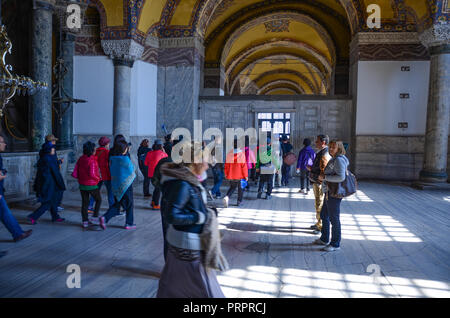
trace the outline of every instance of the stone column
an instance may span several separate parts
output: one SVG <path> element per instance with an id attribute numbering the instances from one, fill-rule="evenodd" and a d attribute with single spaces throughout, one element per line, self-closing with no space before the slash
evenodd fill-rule
<path id="1" fill-rule="evenodd" d="M 133 61 L 128 61 L 124 59 L 115 58 L 113 61 L 114 65 L 114 93 L 113 128 L 113 135 L 121 134 L 125 136 L 126 140 L 129 140 L 130 134 L 130 110 L 131 106 L 130 103 L 131 81 L 131 72 L 133 65 Z"/>
<path id="2" fill-rule="evenodd" d="M 75 36 L 69 33 L 63 33 L 62 44 L 62 58 L 63 58 L 68 71 L 64 79 L 63 85 L 66 92 L 69 96 L 76 98 L 76 96 L 73 96 L 73 59 L 75 47 Z M 59 144 L 60 142 L 60 147 L 65 149 L 73 147 L 73 104 L 71 103 L 69 107 L 66 111 L 62 118 L 62 121 L 60 127 L 60 137 Z"/>
<path id="3" fill-rule="evenodd" d="M 130 120 L 131 98 L 131 75 L 133 65 L 135 60 L 139 59 L 144 51 L 144 47 L 133 40 L 129 39 L 124 39 L 122 40 L 102 40 L 102 46 L 105 53 L 107 55 L 113 60 L 114 68 L 114 92 L 113 125 L 113 135 L 122 134 L 128 141 L 130 137 Z"/>
<path id="4" fill-rule="evenodd" d="M 34 80 L 48 83 L 48 89 L 39 91 L 30 98 L 31 130 L 32 144 L 33 150 L 39 150 L 44 142 L 45 136 L 52 133 L 52 107 L 51 103 L 52 71 L 52 15 L 54 7 L 54 1 L 49 0 L 45 1 L 35 0 L 33 5 L 31 39 L 32 44 L 31 65 L 31 76 Z"/>
<path id="5" fill-rule="evenodd" d="M 430 78 L 426 128 L 424 158 L 423 168 L 420 172 L 420 180 L 424 182 L 447 182 L 448 176 L 446 171 L 447 165 L 448 144 L 449 130 L 450 106 L 450 24 L 444 24 L 442 25 L 435 25 L 423 32 L 420 36 L 421 41 L 429 50 L 431 56 L 430 71 Z"/>

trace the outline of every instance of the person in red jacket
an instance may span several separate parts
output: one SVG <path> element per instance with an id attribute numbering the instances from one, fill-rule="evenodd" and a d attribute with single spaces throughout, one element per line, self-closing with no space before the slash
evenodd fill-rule
<path id="1" fill-rule="evenodd" d="M 224 166 L 225 178 L 230 180 L 230 187 L 226 195 L 223 200 L 224 207 L 228 207 L 229 199 L 237 187 L 238 193 L 237 206 L 239 206 L 243 199 L 243 190 L 241 186 L 241 180 L 244 179 L 248 181 L 248 170 L 245 153 L 242 149 L 238 149 L 237 140 L 236 138 L 234 141 L 234 150 L 227 154 L 226 161 Z"/>
<path id="2" fill-rule="evenodd" d="M 111 184 L 111 177 L 109 163 L 109 152 L 110 138 L 104 136 L 99 139 L 98 143 L 100 147 L 96 149 L 95 155 L 97 158 L 98 164 L 99 166 L 101 179 L 98 185 L 99 192 L 104 184 L 107 190 L 108 201 L 109 207 L 113 206 L 115 202 Z M 94 202 L 94 198 L 91 197 L 88 208 L 88 212 L 93 213 Z"/>
<path id="3" fill-rule="evenodd" d="M 169 156 L 164 151 L 162 140 L 155 140 L 154 144 L 152 147 L 153 150 L 148 152 L 144 163 L 148 168 L 148 176 L 150 179 L 153 178 L 155 168 L 160 160 Z M 160 187 L 154 187 L 154 191 L 152 197 L 151 206 L 153 210 L 159 210 L 160 208 L 159 204 L 160 194 Z"/>
<path id="4" fill-rule="evenodd" d="M 98 185 L 100 181 L 99 167 L 98 165 L 97 158 L 94 154 L 95 148 L 95 144 L 89 141 L 83 145 L 83 155 L 78 160 L 73 171 L 72 176 L 78 180 L 82 201 L 81 213 L 82 215 L 82 227 L 86 229 L 89 225 L 88 211 L 89 197 L 92 196 L 95 201 L 94 217 L 98 217 L 101 201 L 101 197 Z"/>

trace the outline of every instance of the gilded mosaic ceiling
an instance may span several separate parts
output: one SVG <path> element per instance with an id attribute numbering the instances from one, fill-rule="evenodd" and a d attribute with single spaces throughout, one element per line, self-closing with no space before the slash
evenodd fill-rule
<path id="1" fill-rule="evenodd" d="M 89 0 L 79 0 L 96 7 L 101 17 L 101 39 L 118 39 L 131 38 L 143 45 L 148 34 L 159 37 L 185 37 L 198 36 L 203 38 L 205 46 L 205 68 L 222 68 L 227 75 L 226 88 L 230 91 L 237 81 L 241 82 L 257 81 L 262 94 L 272 90 L 271 82 L 286 86 L 290 92 L 311 93 L 326 93 L 328 89 L 332 66 L 336 64 L 348 63 L 350 39 L 357 32 L 416 32 L 437 21 L 446 22 L 449 17 L 448 1 L 422 0 Z M 378 4 L 381 9 L 382 29 L 369 29 L 366 22 L 368 15 L 366 8 L 370 4 Z M 267 66 L 264 59 L 285 54 L 296 64 L 279 64 Z M 268 72 L 272 74 L 260 79 L 258 75 Z M 285 82 L 281 80 L 295 81 L 296 85 Z M 276 87 L 279 91 L 284 88 Z"/>

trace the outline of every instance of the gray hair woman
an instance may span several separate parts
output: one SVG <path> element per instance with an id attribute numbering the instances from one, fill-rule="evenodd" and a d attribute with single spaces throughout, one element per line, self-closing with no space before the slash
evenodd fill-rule
<path id="1" fill-rule="evenodd" d="M 330 187 L 345 180 L 347 168 L 349 164 L 349 160 L 345 156 L 346 152 L 342 141 L 338 141 L 334 140 L 329 143 L 329 153 L 332 157 L 326 167 L 323 174 L 319 176 L 319 180 L 323 185 L 323 193 L 325 194 L 325 198 L 321 213 L 322 224 L 321 237 L 313 243 L 317 245 L 325 245 L 323 250 L 329 252 L 340 249 L 341 234 L 340 213 L 340 206 L 342 198 L 333 197 Z M 330 238 L 330 222 L 331 224 L 331 241 Z"/>

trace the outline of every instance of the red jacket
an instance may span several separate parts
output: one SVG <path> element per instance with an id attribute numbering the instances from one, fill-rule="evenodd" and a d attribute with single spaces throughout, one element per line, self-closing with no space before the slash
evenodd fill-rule
<path id="1" fill-rule="evenodd" d="M 224 171 L 226 179 L 231 180 L 239 180 L 244 179 L 248 177 L 248 171 L 245 154 L 242 150 L 238 150 L 238 152 L 229 152 L 226 158 L 226 161 L 224 167 Z"/>
<path id="2" fill-rule="evenodd" d="M 155 150 L 153 151 L 149 151 L 146 156 L 145 162 L 144 163 L 148 168 L 148 177 L 152 179 L 154 172 L 156 166 L 161 159 L 168 157 L 166 153 L 161 150 Z"/>
<path id="3" fill-rule="evenodd" d="M 98 160 L 98 165 L 100 169 L 101 175 L 101 180 L 106 181 L 111 180 L 111 176 L 110 172 L 109 163 L 108 156 L 109 158 L 109 150 L 103 147 L 100 147 L 96 149 L 95 157 L 96 156 Z"/>
<path id="4" fill-rule="evenodd" d="M 75 178 L 77 178 L 80 185 L 91 186 L 96 185 L 100 182 L 99 165 L 98 167 L 97 157 L 93 155 L 89 157 L 83 154 L 78 160 L 73 171 L 72 176 Z"/>

